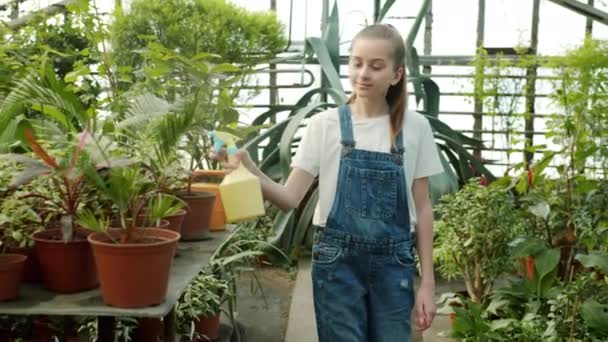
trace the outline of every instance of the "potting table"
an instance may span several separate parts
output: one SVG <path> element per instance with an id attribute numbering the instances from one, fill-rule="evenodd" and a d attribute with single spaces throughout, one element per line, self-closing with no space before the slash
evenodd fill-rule
<path id="1" fill-rule="evenodd" d="M 98 342 L 114 342 L 115 317 L 164 317 L 165 335 L 165 341 L 175 342 L 176 330 L 176 324 L 174 308 L 179 298 L 188 285 L 199 272 L 203 266 L 207 264 L 211 255 L 230 233 L 230 227 L 225 231 L 210 233 L 207 240 L 195 242 L 179 242 L 177 252 L 171 272 L 167 294 L 165 302 L 159 305 L 138 309 L 124 309 L 107 306 L 103 302 L 99 288 L 94 290 L 66 295 L 49 292 L 42 284 L 23 284 L 20 291 L 20 298 L 16 301 L 0 303 L 0 314 L 17 315 L 40 315 L 93 316 L 98 318 Z"/>

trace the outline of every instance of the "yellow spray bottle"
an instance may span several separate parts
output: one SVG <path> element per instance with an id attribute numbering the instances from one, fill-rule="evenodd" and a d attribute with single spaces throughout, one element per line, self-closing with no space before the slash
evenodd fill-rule
<path id="1" fill-rule="evenodd" d="M 225 212 L 226 221 L 230 223 L 238 222 L 264 215 L 265 211 L 260 181 L 258 177 L 254 175 L 240 162 L 239 166 L 229 174 L 225 176 L 222 182 L 219 186 L 219 190 Z M 214 145 L 216 152 L 225 146 L 226 148 L 229 161 L 233 161 L 234 155 L 238 150 L 236 146 L 236 142 L 238 138 L 231 134 L 224 132 L 214 131 L 209 133 L 210 137 L 214 140 Z"/>

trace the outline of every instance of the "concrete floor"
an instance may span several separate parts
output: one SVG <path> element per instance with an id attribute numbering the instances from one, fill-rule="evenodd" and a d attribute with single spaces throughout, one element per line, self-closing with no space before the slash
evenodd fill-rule
<path id="1" fill-rule="evenodd" d="M 237 304 L 238 310 L 237 320 L 244 327 L 247 342 L 283 342 L 285 338 L 285 333 L 289 317 L 289 313 L 295 281 L 286 270 L 280 268 L 262 267 L 257 270 L 256 274 L 261 286 L 262 291 L 252 291 L 253 274 L 245 273 L 240 279 L 238 285 L 239 296 Z"/>
<path id="2" fill-rule="evenodd" d="M 263 293 L 251 291 L 251 282 L 253 278 L 251 274 L 244 274 L 239 282 L 238 320 L 245 332 L 246 338 L 240 341 L 255 342 L 317 342 L 317 338 L 312 297 L 312 286 L 310 268 L 310 258 L 302 258 L 299 264 L 297 275 L 294 280 L 288 271 L 279 268 L 265 267 L 258 269 L 257 276 L 262 286 Z M 423 337 L 417 336 L 412 341 L 437 342 L 447 342 L 453 340 L 439 336 L 450 329 L 450 324 L 447 316 L 437 315 L 431 328 L 423 333 Z M 438 281 L 436 292 L 438 297 L 445 292 L 453 292 L 460 289 L 460 284 Z M 226 323 L 228 322 L 224 316 L 222 320 Z M 227 337 L 224 342 L 231 341 Z"/>

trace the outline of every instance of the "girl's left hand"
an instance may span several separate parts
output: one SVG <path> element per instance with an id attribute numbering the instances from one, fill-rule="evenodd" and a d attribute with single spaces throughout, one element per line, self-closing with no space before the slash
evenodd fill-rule
<path id="1" fill-rule="evenodd" d="M 435 291 L 434 286 L 426 285 L 421 285 L 418 291 L 414 310 L 414 320 L 415 326 L 417 331 L 423 331 L 429 328 L 433 321 L 436 312 L 435 295 Z"/>

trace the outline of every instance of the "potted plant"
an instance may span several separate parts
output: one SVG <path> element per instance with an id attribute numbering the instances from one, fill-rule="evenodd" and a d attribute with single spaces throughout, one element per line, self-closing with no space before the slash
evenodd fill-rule
<path id="1" fill-rule="evenodd" d="M 203 104 L 203 98 L 196 96 L 185 96 L 171 103 L 149 93 L 143 93 L 131 99 L 129 106 L 124 119 L 117 123 L 118 135 L 124 142 L 124 147 L 132 152 L 155 181 L 160 192 L 178 196 L 185 205 L 183 218 L 172 218 L 173 221 L 182 220 L 180 233 L 183 240 L 195 240 L 207 237 L 208 225 L 215 198 L 214 193 L 191 191 L 191 173 L 184 168 L 181 161 L 183 157 L 178 154 L 177 150 L 194 150 L 201 154 L 202 147 L 198 148 L 191 144 L 196 144 L 194 137 L 201 127 L 194 119 L 204 111 Z M 168 57 L 167 61 L 174 62 L 175 55 Z M 182 144 L 185 138 L 186 143 Z"/>
<path id="2" fill-rule="evenodd" d="M 110 166 L 106 163 L 94 164 L 83 149 L 91 135 L 86 131 L 79 134 L 77 145 L 70 142 L 56 142 L 59 147 L 58 154 L 64 154 L 63 158 L 54 157 L 37 141 L 32 129 L 28 127 L 25 131 L 25 139 L 37 159 L 21 154 L 3 154 L 0 158 L 16 162 L 24 166 L 24 170 L 14 175 L 10 187 L 14 189 L 24 185 L 39 177 L 47 177 L 51 191 L 33 191 L 24 198 L 38 198 L 48 206 L 48 210 L 54 211 L 59 220 L 48 223 L 47 229 L 33 234 L 37 254 L 45 286 L 52 291 L 62 293 L 73 293 L 91 289 L 99 286 L 90 247 L 86 239 L 89 232 L 78 227 L 75 220 L 82 207 L 88 204 L 90 187 L 85 178 L 83 165 L 90 164 L 97 168 L 104 168 Z"/>
<path id="3" fill-rule="evenodd" d="M 19 254 L 0 253 L 0 302 L 14 300 L 18 297 L 20 286 L 23 278 L 23 274 L 25 263 L 27 256 Z M 0 248 L 2 248 L 2 241 L 0 241 Z"/>
<path id="4" fill-rule="evenodd" d="M 150 198 L 149 205 L 140 216 L 142 220 L 139 224 L 144 227 L 152 227 L 165 228 L 180 233 L 183 221 L 186 214 L 185 208 L 185 203 L 178 198 L 164 193 L 159 192 Z M 166 225 L 163 225 L 163 221 L 165 221 Z"/>
<path id="5" fill-rule="evenodd" d="M 484 186 L 480 184 L 478 179 L 473 179 L 457 193 L 444 195 L 437 208 L 440 219 L 437 223 L 437 242 L 436 255 L 440 264 L 439 270 L 445 278 L 453 278 L 461 275 L 465 282 L 467 291 L 472 301 L 480 304 L 490 292 L 497 277 L 510 265 L 509 244 L 519 232 L 524 231 L 520 213 L 516 210 L 512 196 L 503 188 L 495 185 Z"/>
<path id="6" fill-rule="evenodd" d="M 193 341 L 216 341 L 219 335 L 221 307 L 231 294 L 228 282 L 224 279 L 215 276 L 207 271 L 201 271 L 189 285 L 181 297 L 176 310 L 180 333 Z"/>
<path id="7" fill-rule="evenodd" d="M 184 135 L 184 142 L 180 145 L 180 151 L 189 158 L 186 177 L 188 183 L 178 195 L 188 203 L 188 213 L 184 219 L 182 239 L 193 240 L 206 238 L 210 229 L 210 223 L 217 196 L 212 192 L 200 190 L 192 186 L 196 170 L 213 169 L 217 166 L 208 159 L 207 152 L 212 144 L 207 133 L 214 130 L 228 131 L 235 134 L 234 129 L 238 123 L 239 113 L 234 107 L 233 101 L 239 90 L 235 85 L 243 76 L 238 67 L 227 63 L 215 64 L 211 62 L 212 55 L 200 54 L 193 57 L 185 56 L 152 41 L 142 55 L 151 73 L 147 77 L 152 85 L 163 83 L 168 85 L 162 89 L 164 97 L 173 102 L 178 97 L 180 105 L 179 112 L 184 113 L 191 113 L 192 123 Z M 255 130 L 248 126 L 241 134 L 246 135 Z M 176 77 L 183 81 L 177 84 L 173 81 Z"/>
<path id="8" fill-rule="evenodd" d="M 114 168 L 104 175 L 91 168 L 87 173 L 90 180 L 101 195 L 105 196 L 112 202 L 118 217 L 120 228 L 110 228 L 110 219 L 106 216 L 96 214 L 85 210 L 78 220 L 78 224 L 97 232 L 90 235 L 88 239 L 91 244 L 100 281 L 103 300 L 108 305 L 125 308 L 146 307 L 164 302 L 166 294 L 170 271 L 180 233 L 165 229 L 141 227 L 138 220 L 144 208 L 152 208 L 156 198 L 157 190 L 148 173 L 137 163 L 127 168 Z M 158 211 L 149 211 L 148 214 L 153 223 L 161 218 L 153 215 Z"/>
<path id="9" fill-rule="evenodd" d="M 41 279 L 40 268 L 34 245 L 33 235 L 38 232 L 44 229 L 43 223 L 41 217 L 23 200 L 17 199 L 18 193 L 3 200 L 0 206 L 0 239 L 4 244 L 4 249 L 6 253 L 12 253 L 21 254 L 27 256 L 24 272 L 24 281 L 29 282 L 36 282 Z"/>

